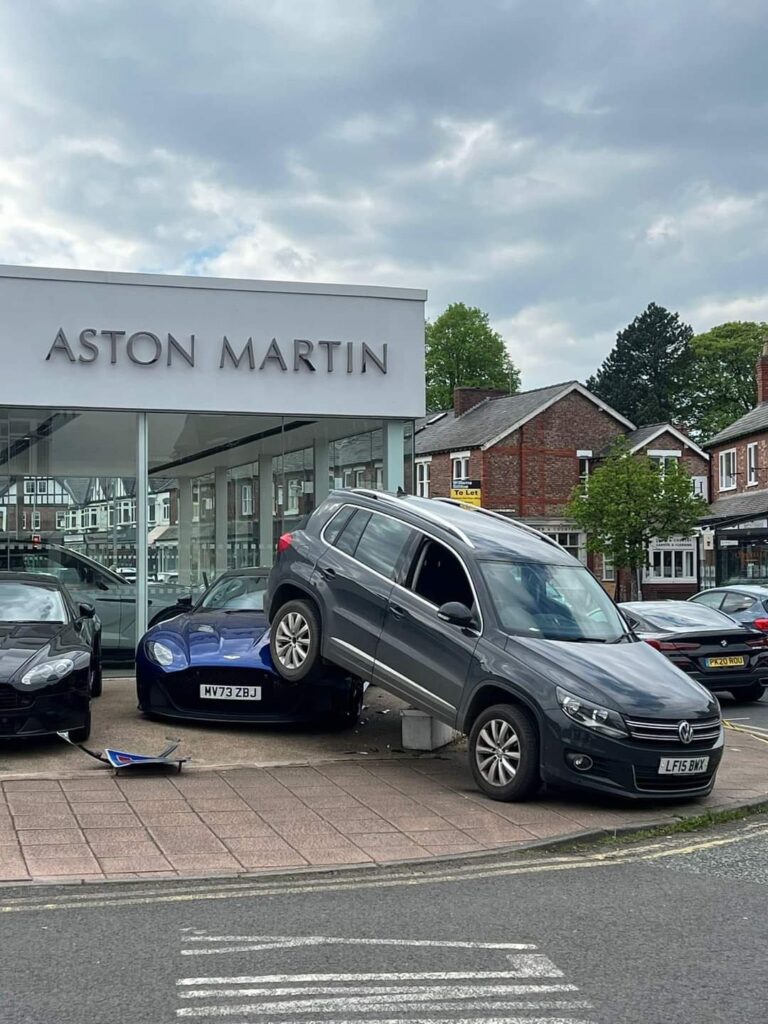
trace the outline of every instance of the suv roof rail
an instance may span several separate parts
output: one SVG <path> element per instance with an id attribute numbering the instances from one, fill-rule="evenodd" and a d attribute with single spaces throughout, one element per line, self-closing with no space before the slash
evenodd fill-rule
<path id="1" fill-rule="evenodd" d="M 434 497 L 434 501 L 457 506 L 504 522 L 509 525 L 534 535 L 561 550 L 567 550 L 553 538 L 547 534 L 525 523 L 497 512 L 447 497 Z"/>
<path id="2" fill-rule="evenodd" d="M 419 514 L 440 526 L 457 537 L 471 549 L 475 546 L 466 533 L 448 519 L 436 513 L 430 509 L 425 509 L 421 503 L 418 507 Z M 406 494 L 398 496 L 388 492 L 362 488 L 349 488 L 348 492 L 372 498 L 389 503 L 402 505 L 403 500 L 414 496 Z"/>

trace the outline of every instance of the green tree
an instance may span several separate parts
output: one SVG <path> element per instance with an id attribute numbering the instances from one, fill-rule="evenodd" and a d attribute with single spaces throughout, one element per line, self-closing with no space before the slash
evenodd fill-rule
<path id="1" fill-rule="evenodd" d="M 520 373 L 512 363 L 501 335 L 490 327 L 488 314 L 475 307 L 468 307 L 462 303 L 453 303 L 433 322 L 426 323 L 426 360 L 427 408 L 431 411 L 451 408 L 453 401 L 453 388 L 459 386 L 498 388 L 514 394 L 520 387 Z"/>
<path id="2" fill-rule="evenodd" d="M 752 322 L 729 322 L 714 327 L 704 333 L 695 336 L 691 341 L 692 365 L 687 387 L 688 423 L 694 436 L 706 439 L 713 436 L 729 424 L 751 410 L 757 404 L 755 366 L 763 345 L 768 339 L 768 324 Z"/>
<path id="3" fill-rule="evenodd" d="M 686 420 L 685 385 L 691 362 L 690 342 L 693 335 L 691 327 L 679 319 L 679 315 L 650 302 L 649 307 L 618 334 L 614 348 L 594 375 L 586 381 L 587 388 L 637 425 L 668 421 Z"/>
<path id="4" fill-rule="evenodd" d="M 568 514 L 587 535 L 587 546 L 590 551 L 606 554 L 611 558 L 616 569 L 630 569 L 630 595 L 638 594 L 640 570 L 646 565 L 648 544 L 654 538 L 665 540 L 675 536 L 690 536 L 698 520 L 706 509 L 706 501 L 693 493 L 690 476 L 677 460 L 662 472 L 648 457 L 632 455 L 626 439 L 620 438 L 613 447 L 609 455 L 590 477 L 587 490 L 576 488 L 570 500 Z M 621 573 L 617 573 L 617 600 L 627 598 L 619 593 L 622 584 Z"/>

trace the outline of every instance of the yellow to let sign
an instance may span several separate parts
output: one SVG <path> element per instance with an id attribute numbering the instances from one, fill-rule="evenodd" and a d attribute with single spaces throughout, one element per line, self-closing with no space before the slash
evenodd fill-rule
<path id="1" fill-rule="evenodd" d="M 481 506 L 481 488 L 452 488 L 450 492 L 451 498 L 469 504 L 479 507 Z"/>

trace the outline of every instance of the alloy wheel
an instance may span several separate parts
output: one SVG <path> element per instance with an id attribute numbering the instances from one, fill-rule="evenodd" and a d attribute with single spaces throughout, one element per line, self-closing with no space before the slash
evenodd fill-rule
<path id="1" fill-rule="evenodd" d="M 475 758 L 479 772 L 491 786 L 506 786 L 514 779 L 520 764 L 521 754 L 519 737 L 511 724 L 502 719 L 492 719 L 484 725 L 479 734 L 475 746 Z"/>
<path id="2" fill-rule="evenodd" d="M 286 669 L 295 670 L 303 665 L 309 653 L 311 640 L 310 627 L 306 619 L 299 612 L 291 611 L 278 623 L 275 638 L 275 644 L 276 654 L 280 662 Z"/>

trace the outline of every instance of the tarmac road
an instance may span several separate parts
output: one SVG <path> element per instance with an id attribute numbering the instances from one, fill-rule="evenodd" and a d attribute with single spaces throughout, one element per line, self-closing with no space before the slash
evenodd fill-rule
<path id="1" fill-rule="evenodd" d="M 368 874 L 304 875 L 256 880 L 11 889 L 0 892 L 0 1020 L 5 1024 L 77 1024 L 111 1021 L 151 1024 L 189 1021 L 273 1024 L 354 1024 L 468 1022 L 475 1024 L 704 1024 L 765 1021 L 768 868 L 768 817 L 736 825 L 631 846 L 441 863 L 419 872 L 409 866 Z"/>

